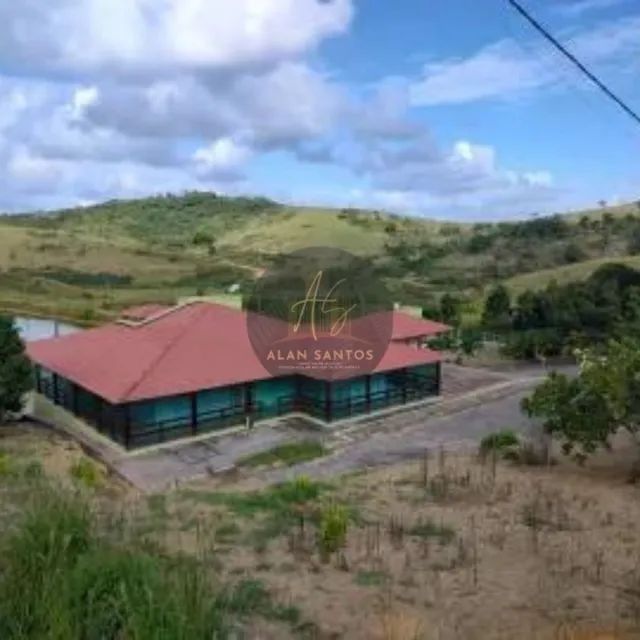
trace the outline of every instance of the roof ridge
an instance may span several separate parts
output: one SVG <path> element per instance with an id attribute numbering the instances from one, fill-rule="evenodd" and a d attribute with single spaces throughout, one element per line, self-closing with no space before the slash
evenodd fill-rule
<path id="1" fill-rule="evenodd" d="M 174 338 L 170 340 L 157 357 L 150 363 L 148 367 L 143 370 L 137 380 L 128 387 L 123 394 L 122 400 L 127 400 L 142 383 L 152 370 L 156 368 L 160 363 L 184 336 L 187 331 L 192 328 L 192 322 L 188 322 L 185 326 Z M 197 320 L 202 315 L 206 307 L 203 305 L 198 311 Z M 187 304 L 179 308 L 183 309 L 197 306 L 192 304 Z M 179 310 L 174 307 L 173 312 Z"/>

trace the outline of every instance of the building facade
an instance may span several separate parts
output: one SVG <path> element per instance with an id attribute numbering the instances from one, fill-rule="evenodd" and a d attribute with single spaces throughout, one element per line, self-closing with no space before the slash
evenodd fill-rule
<path id="1" fill-rule="evenodd" d="M 246 338 L 243 312 L 218 305 L 202 302 L 173 308 L 132 311 L 116 323 L 58 338 L 30 343 L 26 347 L 35 367 L 37 391 L 94 427 L 100 432 L 127 448 L 136 448 L 215 431 L 245 422 L 248 417 L 257 420 L 300 412 L 323 422 L 330 422 L 437 395 L 440 391 L 441 356 L 422 344 L 427 337 L 448 329 L 441 325 L 394 312 L 394 339 L 381 363 L 372 373 L 337 381 L 325 381 L 299 374 L 273 377 L 258 362 Z"/>

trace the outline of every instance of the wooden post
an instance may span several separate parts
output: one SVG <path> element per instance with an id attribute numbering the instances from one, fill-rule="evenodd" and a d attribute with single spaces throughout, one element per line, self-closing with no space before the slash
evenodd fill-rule
<path id="1" fill-rule="evenodd" d="M 441 387 L 441 362 L 437 362 L 435 366 L 436 368 L 436 395 L 440 395 Z"/>
<path id="2" fill-rule="evenodd" d="M 196 435 L 198 431 L 198 412 L 197 393 L 193 393 L 189 395 L 190 400 L 191 422 L 191 429 L 192 435 Z"/>

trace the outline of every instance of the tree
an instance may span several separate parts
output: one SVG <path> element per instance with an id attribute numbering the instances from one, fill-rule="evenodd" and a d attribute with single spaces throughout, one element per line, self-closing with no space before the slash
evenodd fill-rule
<path id="1" fill-rule="evenodd" d="M 531 396 L 523 400 L 522 408 L 529 416 L 541 418 L 546 432 L 561 438 L 565 454 L 575 453 L 580 460 L 602 447 L 609 448 L 611 437 L 619 430 L 623 428 L 635 434 L 640 426 L 640 342 L 626 338 L 619 341 L 610 341 L 604 354 L 589 350 L 579 354 L 580 366 L 578 377 L 572 378 L 554 372 L 537 388 Z"/>
<path id="2" fill-rule="evenodd" d="M 636 255 L 640 254 L 640 226 L 635 225 L 630 235 L 627 245 L 627 250 L 630 255 Z"/>
<path id="3" fill-rule="evenodd" d="M 574 242 L 569 242 L 571 243 L 567 244 L 564 250 L 564 259 L 566 263 L 570 264 L 578 262 L 585 259 L 586 255 L 584 251 L 581 246 Z"/>
<path id="4" fill-rule="evenodd" d="M 496 329 L 505 328 L 510 324 L 511 301 L 508 291 L 504 285 L 499 284 L 490 291 L 485 302 L 482 321 L 485 326 Z"/>
<path id="5" fill-rule="evenodd" d="M 440 300 L 440 316 L 443 321 L 447 323 L 457 323 L 460 313 L 460 301 L 454 296 L 448 293 L 445 293 Z"/>
<path id="6" fill-rule="evenodd" d="M 6 418 L 8 414 L 18 412 L 22 409 L 24 396 L 33 386 L 32 367 L 25 353 L 24 344 L 12 319 L 0 315 L 0 423 Z"/>
<path id="7" fill-rule="evenodd" d="M 212 234 L 205 230 L 201 230 L 196 232 L 192 239 L 192 243 L 197 246 L 202 246 L 200 245 L 208 246 L 214 243 L 214 238 Z"/>

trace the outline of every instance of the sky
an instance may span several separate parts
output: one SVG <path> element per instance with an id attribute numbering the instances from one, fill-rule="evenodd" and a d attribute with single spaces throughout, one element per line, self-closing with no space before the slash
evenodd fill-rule
<path id="1" fill-rule="evenodd" d="M 640 199 L 640 126 L 602 95 L 503 0 L 46 0 L 0 0 L 0 211 L 13 212 L 92 204 L 103 200 L 191 190 L 264 196 L 294 204 L 382 209 L 414 215 L 465 220 L 507 219 Z M 640 111 L 640 2 L 636 0 L 522 0 L 527 8 L 629 104 Z"/>

